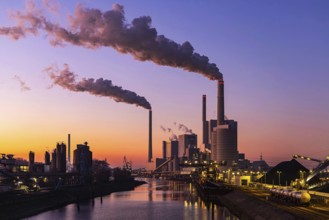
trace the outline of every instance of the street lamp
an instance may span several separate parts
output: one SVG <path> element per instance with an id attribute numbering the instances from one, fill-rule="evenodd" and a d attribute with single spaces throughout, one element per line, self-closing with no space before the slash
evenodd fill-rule
<path id="1" fill-rule="evenodd" d="M 281 186 L 280 177 L 280 176 L 282 172 L 283 171 L 277 171 L 279 180 L 279 186 Z"/>
<path id="2" fill-rule="evenodd" d="M 306 171 L 304 171 L 300 170 L 300 180 L 303 180 L 304 178 L 304 173 L 306 173 Z"/>

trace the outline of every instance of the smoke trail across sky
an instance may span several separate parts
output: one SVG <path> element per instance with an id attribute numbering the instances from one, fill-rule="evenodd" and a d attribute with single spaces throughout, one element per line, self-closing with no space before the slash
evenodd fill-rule
<path id="1" fill-rule="evenodd" d="M 25 11 L 15 11 L 11 16 L 16 22 L 16 26 L 10 27 L 0 27 L 0 35 L 6 35 L 11 37 L 16 40 L 23 37 L 27 34 L 38 35 L 39 30 L 44 30 L 49 38 L 50 43 L 55 46 L 62 46 L 66 43 L 88 48 L 111 47 L 120 52 L 130 54 L 136 59 L 142 61 L 151 61 L 159 65 L 175 67 L 181 68 L 187 71 L 199 73 L 212 80 L 222 79 L 222 75 L 216 65 L 209 62 L 209 58 L 194 52 L 193 46 L 187 41 L 182 44 L 177 43 L 167 38 L 163 35 L 159 35 L 156 29 L 151 26 L 152 19 L 148 16 L 143 16 L 133 19 L 131 23 L 127 23 L 125 17 L 124 6 L 117 4 L 113 4 L 112 9 L 108 11 L 103 12 L 98 9 L 86 8 L 79 4 L 76 7 L 73 15 L 69 17 L 69 24 L 67 28 L 63 27 L 48 20 L 40 8 L 39 10 L 33 2 L 28 2 Z"/>
<path id="2" fill-rule="evenodd" d="M 134 92 L 126 90 L 121 87 L 113 85 L 111 80 L 101 78 L 97 79 L 90 78 L 86 79 L 84 78 L 77 82 L 76 79 L 76 75 L 70 70 L 68 65 L 64 64 L 63 70 L 58 70 L 57 66 L 53 65 L 45 69 L 45 70 L 49 75 L 53 82 L 53 85 L 57 85 L 62 87 L 62 88 L 77 92 L 87 92 L 93 95 L 98 96 L 109 97 L 113 99 L 117 102 L 122 102 L 130 104 L 134 104 L 142 107 L 146 109 L 151 109 L 150 103 L 143 97 L 138 95 Z"/>

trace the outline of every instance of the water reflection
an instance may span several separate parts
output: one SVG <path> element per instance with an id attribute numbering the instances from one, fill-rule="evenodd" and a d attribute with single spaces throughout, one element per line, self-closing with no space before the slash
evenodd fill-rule
<path id="1" fill-rule="evenodd" d="M 214 204 L 206 204 L 201 200 L 192 184 L 187 184 L 182 182 L 178 182 L 162 180 L 146 179 L 148 183 L 138 187 L 133 191 L 118 192 L 101 198 L 96 198 L 92 200 L 69 205 L 60 209 L 46 212 L 28 219 L 69 219 L 117 219 L 132 219 L 136 220 L 153 219 L 159 220 L 164 219 L 218 219 L 233 220 L 237 219 L 225 208 Z"/>

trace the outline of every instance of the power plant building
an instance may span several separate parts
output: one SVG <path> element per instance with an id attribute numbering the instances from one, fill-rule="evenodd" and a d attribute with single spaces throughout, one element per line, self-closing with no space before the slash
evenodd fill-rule
<path id="1" fill-rule="evenodd" d="M 182 134 L 184 135 L 179 135 L 179 141 L 178 156 L 179 158 L 183 157 L 187 157 L 188 156 L 188 152 L 190 148 L 196 148 L 197 146 L 197 135 L 195 134 Z"/>
<path id="2" fill-rule="evenodd" d="M 57 143 L 56 150 L 56 171 L 59 172 L 66 172 L 66 145 L 63 143 Z"/>
<path id="3" fill-rule="evenodd" d="M 208 135 L 209 133 L 208 138 L 209 138 L 208 141 L 209 146 L 208 150 L 209 149 L 212 147 L 210 146 L 212 142 L 212 133 L 215 129 L 217 126 L 217 120 L 212 119 L 206 122 L 209 122 L 207 123 L 208 127 Z"/>
<path id="4" fill-rule="evenodd" d="M 50 169 L 53 172 L 58 172 L 65 173 L 66 171 L 66 145 L 63 143 L 57 143 L 57 145 L 55 149 L 54 149 L 52 153 L 52 157 Z"/>
<path id="5" fill-rule="evenodd" d="M 226 120 L 225 119 L 224 124 L 219 125 L 213 132 L 214 143 L 211 147 L 211 159 L 220 163 L 226 164 L 229 167 L 237 165 L 238 160 L 237 141 L 237 122 L 233 120 Z"/>
<path id="6" fill-rule="evenodd" d="M 89 148 L 87 141 L 85 144 L 78 144 L 76 150 L 74 150 L 73 159 L 73 166 L 75 171 L 79 173 L 84 173 L 89 172 L 90 169 L 92 165 L 92 153 Z"/>
<path id="7" fill-rule="evenodd" d="M 45 165 L 50 165 L 51 164 L 50 155 L 50 154 L 47 150 L 45 153 L 45 159 L 44 157 L 45 163 Z"/>
<path id="8" fill-rule="evenodd" d="M 35 153 L 31 151 L 29 153 L 29 170 L 32 171 L 33 169 L 33 167 L 35 163 Z"/>
<path id="9" fill-rule="evenodd" d="M 52 172 L 56 172 L 56 150 L 55 148 L 51 154 L 52 156 L 51 155 L 52 160 L 51 158 L 51 164 L 50 169 Z"/>
<path id="10" fill-rule="evenodd" d="M 203 143 L 206 149 L 210 146 L 211 152 L 211 160 L 215 161 L 226 166 L 222 166 L 223 170 L 236 166 L 238 161 L 237 130 L 238 126 L 236 121 L 230 120 L 225 119 L 224 110 L 224 81 L 219 79 L 218 83 L 217 120 L 206 121 L 206 99 L 205 94 L 202 98 L 202 106 L 203 111 L 202 115 L 203 133 Z"/>
<path id="11" fill-rule="evenodd" d="M 166 159 L 171 159 L 175 157 L 178 157 L 178 152 L 179 142 L 174 140 L 173 140 L 169 142 L 163 141 L 163 158 Z"/>
<path id="12" fill-rule="evenodd" d="M 92 153 L 90 150 L 87 142 L 83 143 L 85 144 L 79 144 L 77 145 L 77 149 L 74 150 L 73 155 L 73 169 L 77 172 L 79 173 L 79 180 L 80 184 L 85 184 L 90 182 L 91 181 L 91 177 L 92 157 Z"/>

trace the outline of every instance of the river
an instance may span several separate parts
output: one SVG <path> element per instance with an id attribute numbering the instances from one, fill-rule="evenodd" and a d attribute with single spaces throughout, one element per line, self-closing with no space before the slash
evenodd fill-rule
<path id="1" fill-rule="evenodd" d="M 62 208 L 45 212 L 38 215 L 26 218 L 30 220 L 50 220 L 54 219 L 77 220 L 75 219 L 84 220 L 94 219 L 99 220 L 122 220 L 126 219 L 139 220 L 159 220 L 166 219 L 171 220 L 182 219 L 186 220 L 195 219 L 237 220 L 226 208 L 213 204 L 205 204 L 198 195 L 193 185 L 187 183 L 163 180 L 145 179 L 148 183 L 135 188 L 135 190 L 131 191 L 117 192 L 101 198 L 96 198 L 93 200 L 68 205 Z"/>

